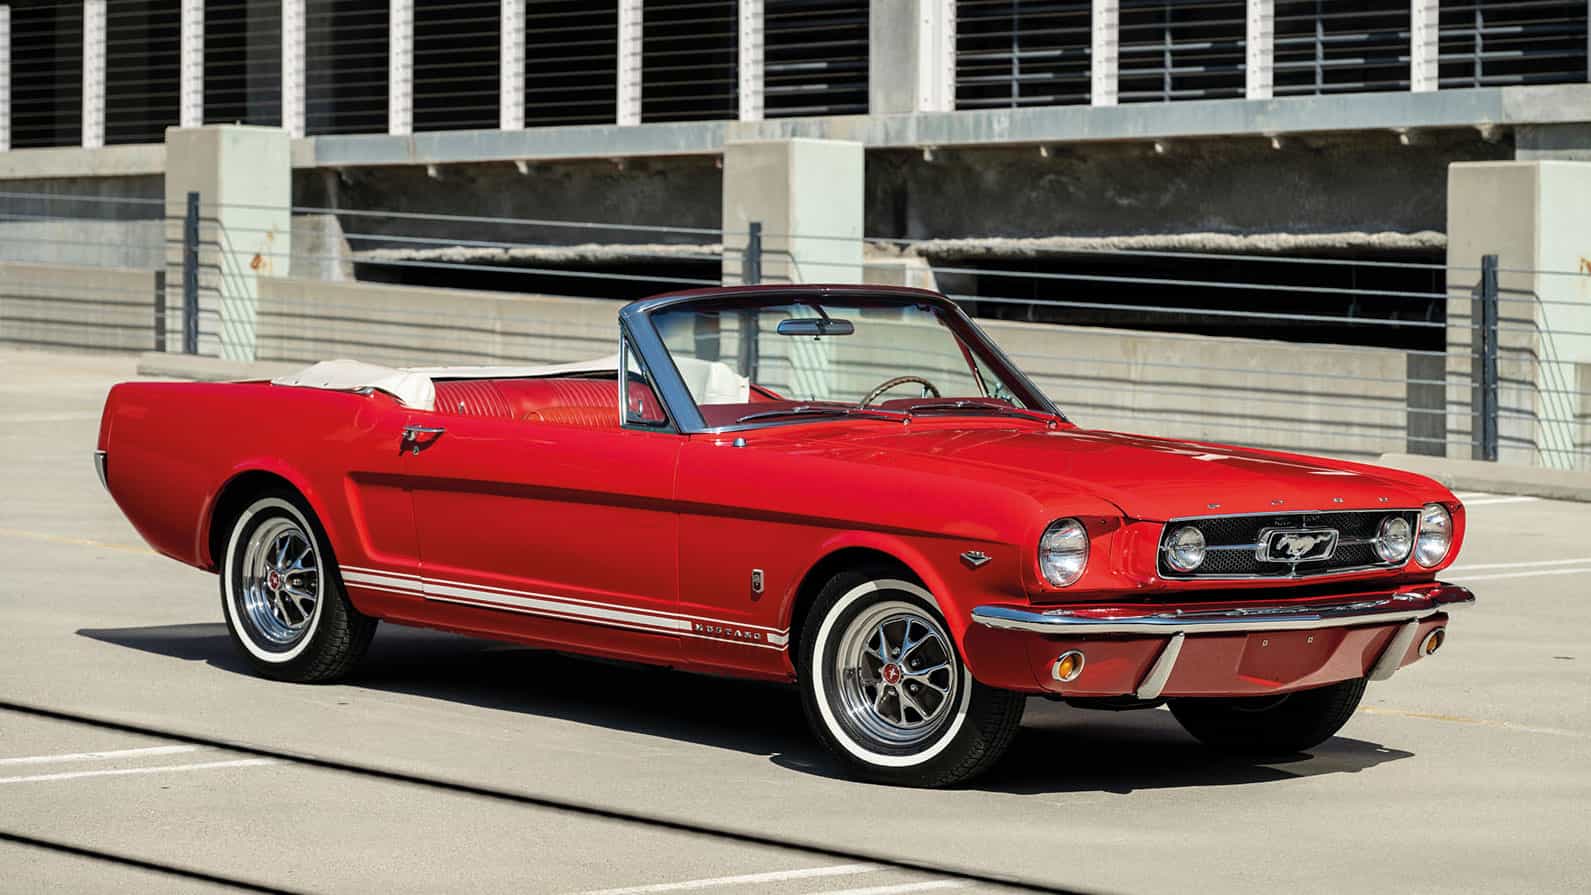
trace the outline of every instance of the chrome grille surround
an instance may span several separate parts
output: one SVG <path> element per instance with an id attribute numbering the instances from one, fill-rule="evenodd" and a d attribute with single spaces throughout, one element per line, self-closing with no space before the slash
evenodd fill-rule
<path id="1" fill-rule="evenodd" d="M 1378 569 L 1387 570 L 1403 567 L 1409 560 L 1392 563 L 1384 562 L 1375 552 L 1374 542 L 1383 518 L 1401 515 L 1417 532 L 1420 510 L 1405 508 L 1349 510 L 1318 510 L 1216 515 L 1170 519 L 1162 528 L 1157 549 L 1157 572 L 1162 578 L 1174 580 L 1304 579 Z M 1287 532 L 1314 533 L 1327 529 L 1337 533 L 1329 554 L 1322 558 L 1294 562 L 1263 557 L 1268 546 L 1267 536 Z M 1199 568 L 1191 572 L 1178 572 L 1165 561 L 1170 533 L 1187 524 L 1198 528 L 1206 539 L 1206 558 Z"/>

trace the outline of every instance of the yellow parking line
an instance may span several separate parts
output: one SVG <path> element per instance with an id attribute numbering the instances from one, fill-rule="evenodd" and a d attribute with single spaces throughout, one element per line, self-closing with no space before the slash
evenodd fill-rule
<path id="1" fill-rule="evenodd" d="M 1519 724 L 1515 722 L 1472 718 L 1462 716 L 1439 713 L 1417 712 L 1397 709 L 1362 706 L 1359 711 L 1367 714 L 1435 721 L 1510 730 L 1514 731 L 1580 738 L 1591 737 L 1591 733 L 1554 728 L 1537 727 Z"/>
<path id="2" fill-rule="evenodd" d="M 0 528 L 0 536 L 20 538 L 56 543 L 99 548 L 148 555 L 155 555 L 153 551 L 140 545 L 112 543 L 88 539 L 6 528 Z"/>

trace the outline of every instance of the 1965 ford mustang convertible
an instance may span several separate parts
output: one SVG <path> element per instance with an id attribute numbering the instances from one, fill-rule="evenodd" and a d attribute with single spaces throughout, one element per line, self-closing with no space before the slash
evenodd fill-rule
<path id="1" fill-rule="evenodd" d="M 1468 590 L 1435 580 L 1457 554 L 1466 523 L 1462 506 L 1446 488 L 1418 475 L 1341 461 L 1084 429 L 1070 422 L 953 303 L 937 293 L 877 286 L 719 288 L 660 296 L 623 307 L 614 356 L 556 367 L 401 370 L 336 360 L 272 382 L 119 384 L 108 395 L 95 463 L 114 500 L 156 551 L 219 575 L 223 612 L 235 644 L 260 673 L 287 681 L 334 681 L 355 668 L 380 619 L 694 671 L 797 683 L 814 732 L 857 778 L 910 785 L 951 785 L 987 769 L 1011 743 L 1030 694 L 1113 710 L 1167 706 L 1192 735 L 1219 749 L 1289 754 L 1324 742 L 1349 719 L 1367 686 L 1440 649 L 1451 609 L 1474 602 Z"/>

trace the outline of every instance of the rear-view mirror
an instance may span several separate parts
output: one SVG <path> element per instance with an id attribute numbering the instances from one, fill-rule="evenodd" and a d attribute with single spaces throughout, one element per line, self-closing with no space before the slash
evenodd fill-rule
<path id="1" fill-rule="evenodd" d="M 776 330 L 778 334 L 790 336 L 811 336 L 850 335 L 854 333 L 854 325 L 850 320 L 824 317 L 820 318 L 791 318 L 783 320 L 779 323 Z"/>

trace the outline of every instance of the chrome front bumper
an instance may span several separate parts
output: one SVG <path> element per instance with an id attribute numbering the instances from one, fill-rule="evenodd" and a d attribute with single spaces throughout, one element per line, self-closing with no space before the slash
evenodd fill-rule
<path id="1" fill-rule="evenodd" d="M 1438 582 L 1386 593 L 1372 593 L 1334 601 L 1265 604 L 1257 603 L 1215 608 L 1175 608 L 1140 604 L 1062 608 L 1045 610 L 997 605 L 978 606 L 971 611 L 973 621 L 990 628 L 1076 638 L 1103 635 L 1161 636 L 1169 638 L 1134 694 L 1140 699 L 1158 699 L 1174 669 L 1186 636 L 1205 634 L 1238 634 L 1394 624 L 1401 626 L 1369 672 L 1371 680 L 1383 680 L 1393 675 L 1412 643 L 1421 622 L 1441 613 L 1474 604 L 1476 598 L 1468 589 Z"/>

